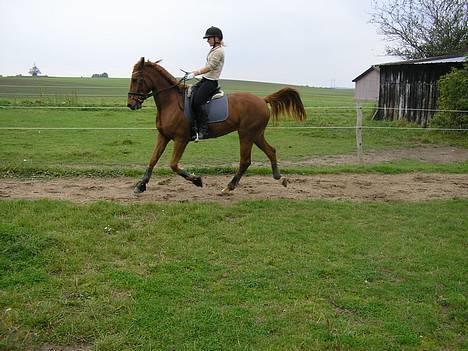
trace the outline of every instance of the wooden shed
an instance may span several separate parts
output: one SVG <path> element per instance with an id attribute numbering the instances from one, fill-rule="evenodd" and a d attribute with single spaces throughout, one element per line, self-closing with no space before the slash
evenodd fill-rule
<path id="1" fill-rule="evenodd" d="M 454 68 L 461 68 L 467 60 L 467 55 L 447 56 L 382 64 L 378 65 L 379 71 L 378 105 L 379 109 L 374 118 L 376 119 L 399 120 L 404 120 L 416 123 L 423 127 L 427 127 L 430 120 L 438 107 L 437 102 L 439 96 L 438 83 L 439 79 L 444 75 L 448 73 Z M 355 79 L 357 88 L 360 80 L 366 77 L 362 74 Z M 372 95 L 368 91 L 367 96 Z"/>

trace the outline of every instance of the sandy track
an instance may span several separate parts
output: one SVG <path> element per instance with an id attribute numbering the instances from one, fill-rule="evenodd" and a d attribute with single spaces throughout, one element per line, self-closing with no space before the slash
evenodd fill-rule
<path id="1" fill-rule="evenodd" d="M 468 198 L 468 176 L 464 174 L 411 173 L 394 175 L 370 174 L 335 174 L 304 176 L 300 175 L 288 175 L 288 186 L 284 187 L 277 181 L 268 176 L 247 176 L 242 179 L 238 188 L 227 196 L 219 195 L 232 176 L 203 176 L 204 188 L 198 188 L 178 176 L 156 177 L 149 183 L 147 191 L 137 196 L 133 194 L 133 187 L 138 179 L 121 177 L 117 178 L 72 178 L 23 180 L 11 179 L 0 179 L 0 199 L 51 199 L 68 200 L 79 203 L 83 203 L 101 200 L 108 200 L 127 203 L 166 201 L 182 202 L 205 201 L 213 201 L 227 203 L 243 200 L 272 199 L 323 199 L 369 201 L 391 201 L 395 200 L 414 201 L 454 198 Z"/>
<path id="2" fill-rule="evenodd" d="M 219 195 L 233 176 L 203 176 L 204 188 L 199 188 L 177 176 L 153 177 L 146 192 L 137 196 L 133 194 L 133 187 L 139 179 L 133 178 L 66 178 L 22 180 L 6 178 L 0 180 L 0 199 L 53 199 L 68 200 L 80 203 L 103 200 L 131 203 L 163 201 L 185 202 L 200 201 L 213 201 L 227 203 L 243 200 L 266 199 L 323 199 L 369 201 L 391 201 L 395 200 L 410 201 L 455 198 L 468 198 L 468 175 L 464 174 L 409 173 L 394 175 L 372 174 L 327 174 L 307 176 L 291 175 L 287 177 L 289 182 L 286 188 L 269 176 L 244 176 L 238 188 L 227 196 Z M 366 151 L 364 162 L 369 164 L 402 159 L 414 159 L 425 162 L 436 163 L 462 162 L 468 160 L 468 149 L 452 147 L 433 147 L 427 146 L 410 149 L 394 150 Z M 282 166 L 301 166 L 349 164 L 356 163 L 356 155 L 336 155 L 313 158 L 299 163 L 281 162 Z"/>

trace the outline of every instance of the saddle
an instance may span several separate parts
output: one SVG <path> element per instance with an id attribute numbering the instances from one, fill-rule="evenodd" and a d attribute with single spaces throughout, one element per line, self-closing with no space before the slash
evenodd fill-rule
<path id="1" fill-rule="evenodd" d="M 228 95 L 227 95 L 218 87 L 213 96 L 201 108 L 208 117 L 208 123 L 222 122 L 227 119 L 228 115 Z M 192 86 L 189 86 L 186 92 L 184 100 L 184 112 L 185 116 L 191 124 L 193 124 L 194 116 L 191 106 Z"/>

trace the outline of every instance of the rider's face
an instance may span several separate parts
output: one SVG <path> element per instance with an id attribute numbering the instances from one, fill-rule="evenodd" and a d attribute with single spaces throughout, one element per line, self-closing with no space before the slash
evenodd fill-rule
<path id="1" fill-rule="evenodd" d="M 215 39 L 214 37 L 211 37 L 207 38 L 207 41 L 211 47 L 213 47 L 215 43 Z"/>

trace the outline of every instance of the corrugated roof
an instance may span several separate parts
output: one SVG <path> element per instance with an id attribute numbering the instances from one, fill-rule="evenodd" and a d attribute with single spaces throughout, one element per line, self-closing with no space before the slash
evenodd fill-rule
<path id="1" fill-rule="evenodd" d="M 461 57 L 446 58 L 438 59 L 427 61 L 419 62 L 415 62 L 415 64 L 423 64 L 442 63 L 461 63 L 467 61 L 468 57 L 466 56 L 459 56 Z"/>
<path id="2" fill-rule="evenodd" d="M 402 65 L 417 64 L 427 64 L 450 63 L 462 63 L 468 61 L 468 55 L 446 55 L 448 56 L 443 56 L 428 58 L 412 60 L 400 61 L 387 63 L 379 64 L 379 66 Z"/>
<path id="3" fill-rule="evenodd" d="M 374 65 L 368 69 L 351 81 L 356 82 L 362 78 L 373 70 L 379 70 L 379 66 L 403 65 L 418 64 L 429 64 L 452 63 L 461 63 L 468 62 L 468 53 L 464 55 L 457 54 L 459 55 L 451 55 L 435 57 L 422 59 L 410 60 L 393 62 Z"/>

